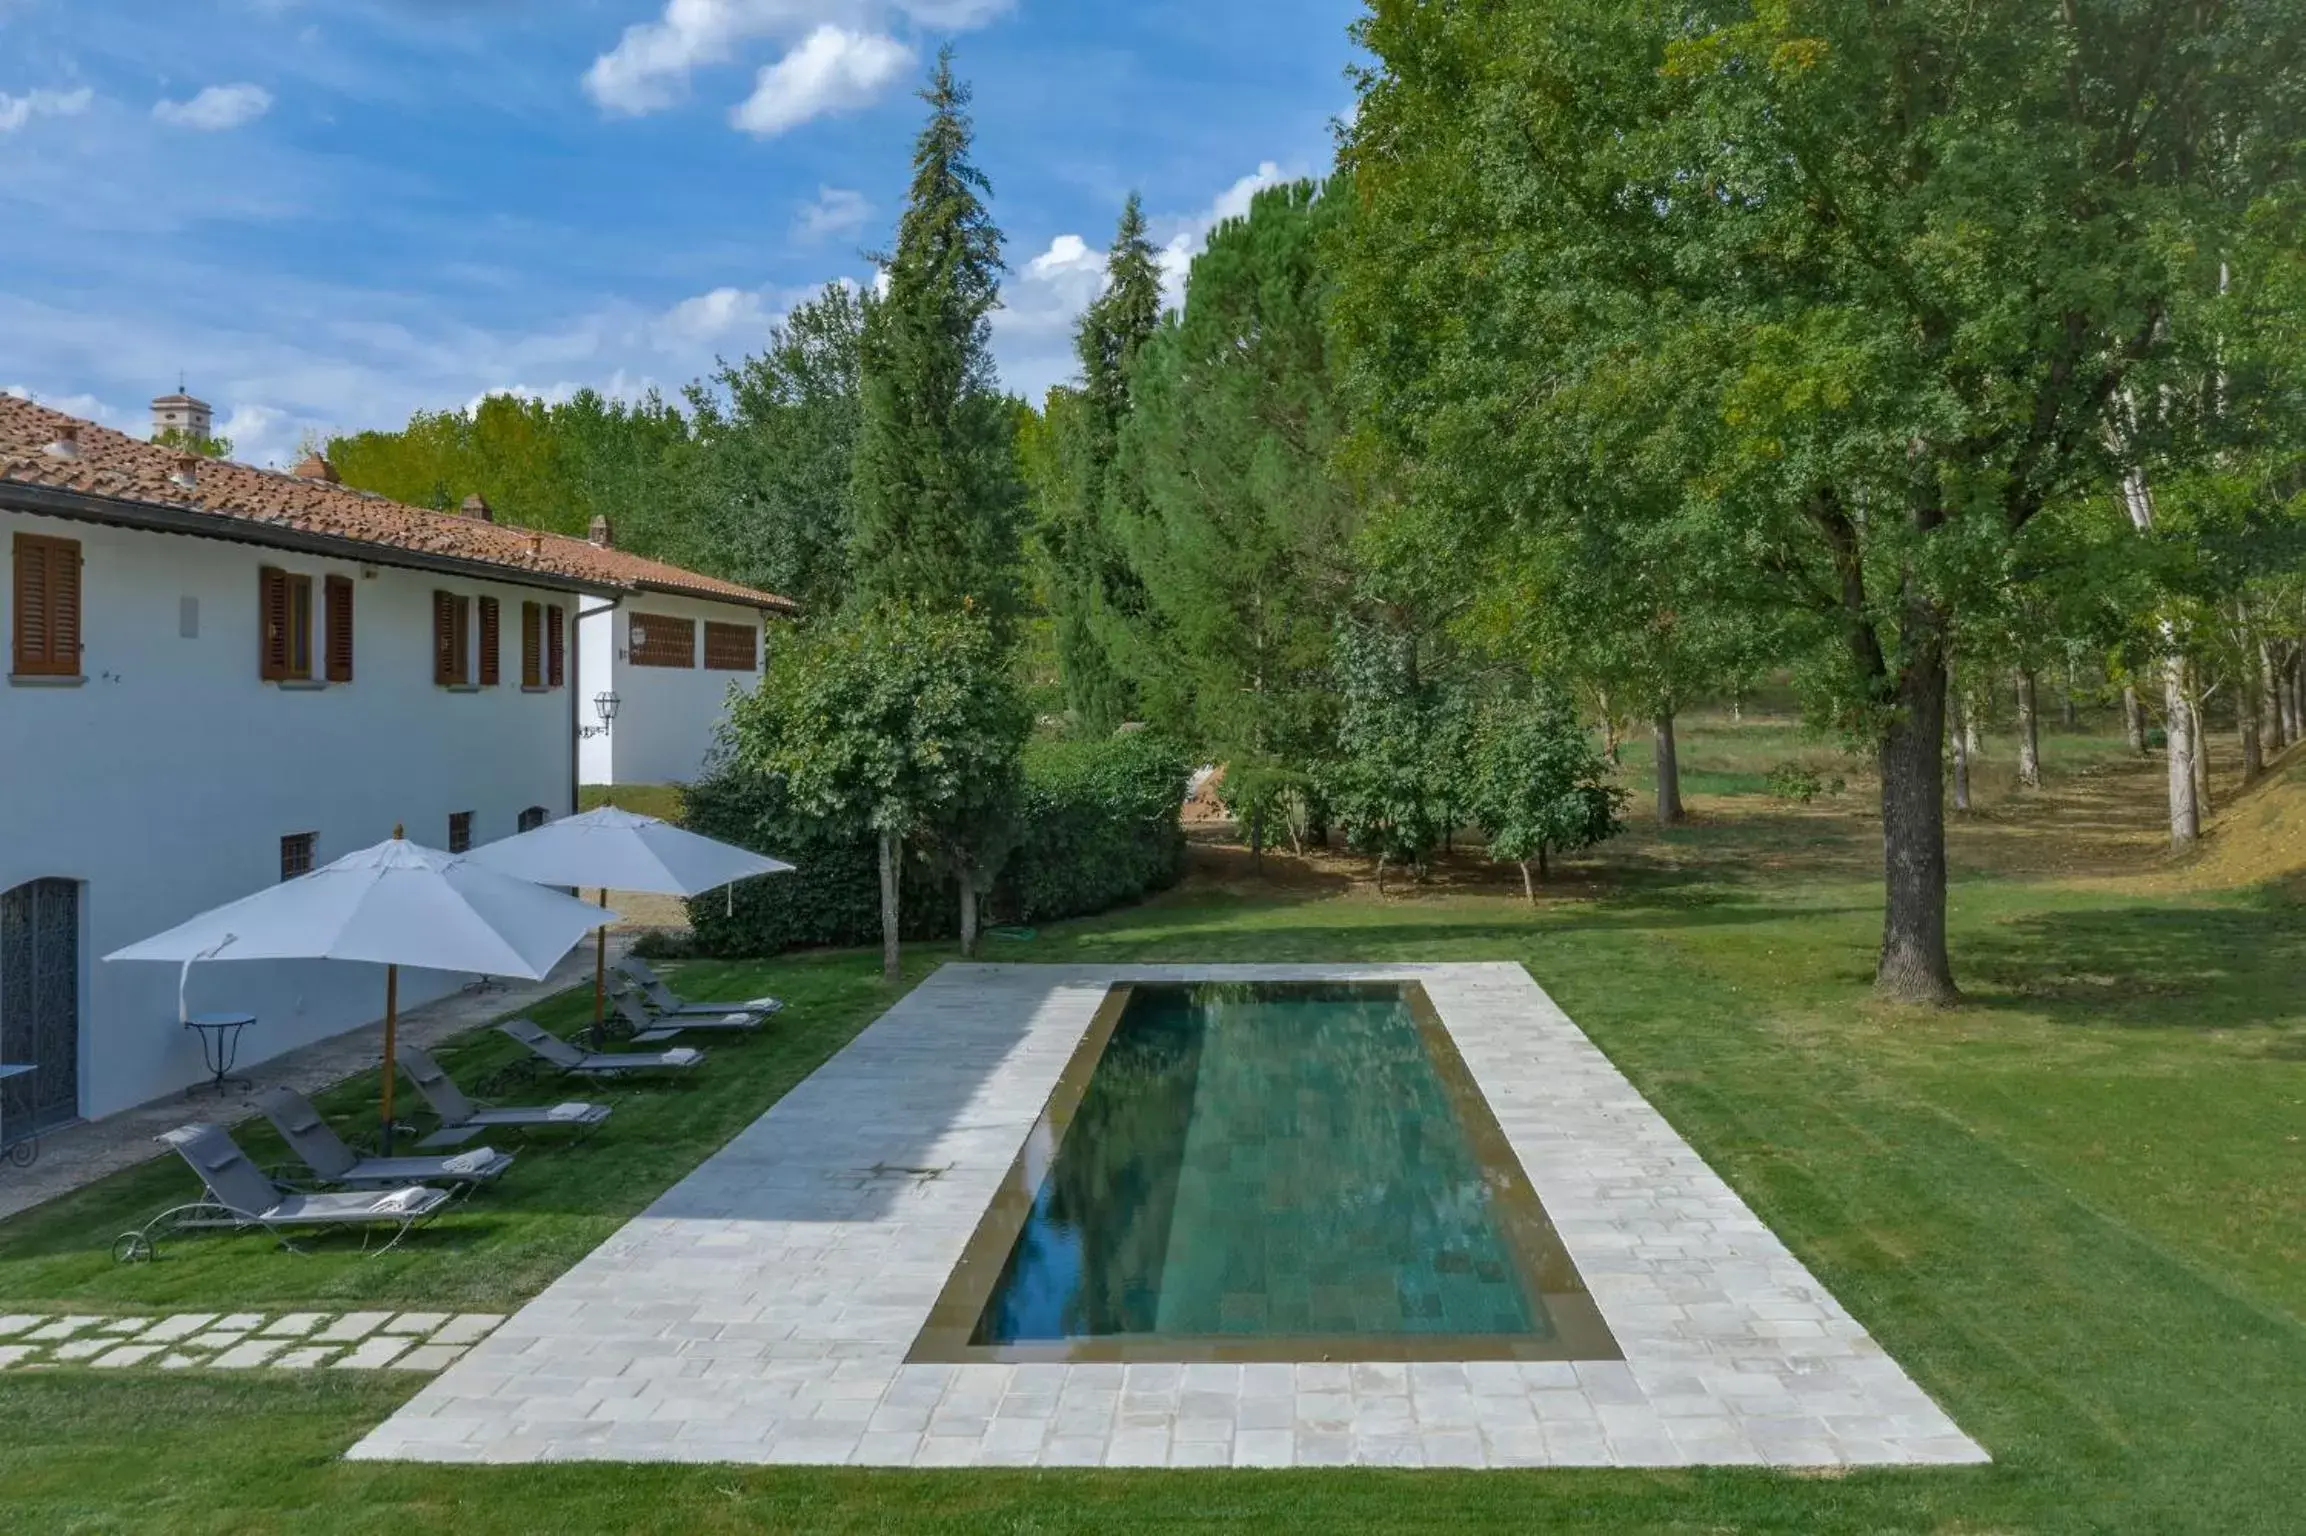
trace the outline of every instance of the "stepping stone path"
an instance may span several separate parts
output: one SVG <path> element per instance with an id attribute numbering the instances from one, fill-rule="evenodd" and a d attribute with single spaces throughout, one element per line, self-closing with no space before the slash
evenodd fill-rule
<path id="1" fill-rule="evenodd" d="M 183 1313 L 163 1317 L 131 1316 L 0 1314 L 0 1371 L 52 1369 L 62 1366 L 125 1369 L 307 1370 L 320 1367 L 438 1373 L 504 1322 L 503 1314 L 366 1311 L 349 1313 Z"/>

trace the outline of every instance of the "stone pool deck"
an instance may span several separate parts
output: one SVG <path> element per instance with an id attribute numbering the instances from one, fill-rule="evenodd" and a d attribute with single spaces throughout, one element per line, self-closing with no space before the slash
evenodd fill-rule
<path id="1" fill-rule="evenodd" d="M 947 966 L 351 1449 L 352 1458 L 503 1463 L 569 1459 L 921 1466 L 1823 1466 L 1984 1462 L 1988 1458 L 1880 1348 L 1516 964 L 1412 966 Z M 1118 981 L 1412 979 L 1424 985 L 1626 1356 L 1611 1362 L 913 1365 L 904 1358 L 1108 988 Z"/>

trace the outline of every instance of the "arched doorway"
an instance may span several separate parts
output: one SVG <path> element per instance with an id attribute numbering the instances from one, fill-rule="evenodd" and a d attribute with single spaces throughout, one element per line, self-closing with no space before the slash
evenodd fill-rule
<path id="1" fill-rule="evenodd" d="M 0 1061 L 33 1065 L 35 1072 L 0 1083 L 0 1092 L 9 1095 L 0 1122 L 10 1137 L 69 1122 L 79 1115 L 79 883 L 46 877 L 0 892 Z"/>

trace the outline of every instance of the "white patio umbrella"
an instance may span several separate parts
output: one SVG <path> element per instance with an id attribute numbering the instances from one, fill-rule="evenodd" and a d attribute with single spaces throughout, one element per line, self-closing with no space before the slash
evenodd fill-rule
<path id="1" fill-rule="evenodd" d="M 794 870 L 790 863 L 690 832 L 662 820 L 609 806 L 553 822 L 475 850 L 471 859 L 504 874 L 546 885 L 598 887 L 603 908 L 611 890 L 692 897 L 741 879 Z M 596 932 L 596 1047 L 605 1007 L 605 927 Z"/>
<path id="2" fill-rule="evenodd" d="M 393 1114 L 398 969 L 402 966 L 539 980 L 588 932 L 614 920 L 615 914 L 471 861 L 401 840 L 395 839 L 345 856 L 322 868 L 222 906 L 104 957 L 108 961 L 244 961 L 325 959 L 383 964 L 387 972 L 382 1112 L 388 1147 Z"/>

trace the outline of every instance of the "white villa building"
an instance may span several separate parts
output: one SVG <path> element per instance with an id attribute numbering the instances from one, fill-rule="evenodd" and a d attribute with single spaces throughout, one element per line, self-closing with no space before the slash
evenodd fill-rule
<path id="1" fill-rule="evenodd" d="M 580 779 L 584 785 L 687 783 L 700 775 L 728 710 L 732 689 L 750 691 L 758 682 L 771 619 L 793 617 L 799 609 L 787 600 L 756 593 L 724 596 L 653 592 L 584 610 L 577 625 L 579 665 L 588 689 L 584 708 L 593 715 L 579 747 Z M 595 517 L 590 540 L 603 550 L 614 547 L 607 519 Z"/>
<path id="2" fill-rule="evenodd" d="M 504 836 L 574 808 L 581 729 L 598 725 L 592 700 L 618 681 L 569 638 L 626 610 L 732 623 L 726 616 L 788 611 L 783 600 L 588 541 L 494 524 L 476 499 L 464 515 L 411 508 L 341 486 L 318 457 L 288 475 L 194 457 L 0 395 L 0 540 L 11 566 L 0 600 L 10 659 L 0 718 L 0 1060 L 37 1069 L 5 1083 L 0 1135 L 98 1117 L 192 1084 L 206 1075 L 198 1036 L 180 1026 L 177 967 L 102 963 L 97 957 L 393 833 L 451 850 Z M 383 976 L 375 967 L 321 963 L 193 966 L 187 1005 L 255 1015 L 239 1044 L 242 1066 L 380 1018 Z M 617 738 L 688 716 L 657 705 L 641 668 L 614 725 Z M 404 1005 L 440 995 L 472 978 L 403 972 Z"/>

